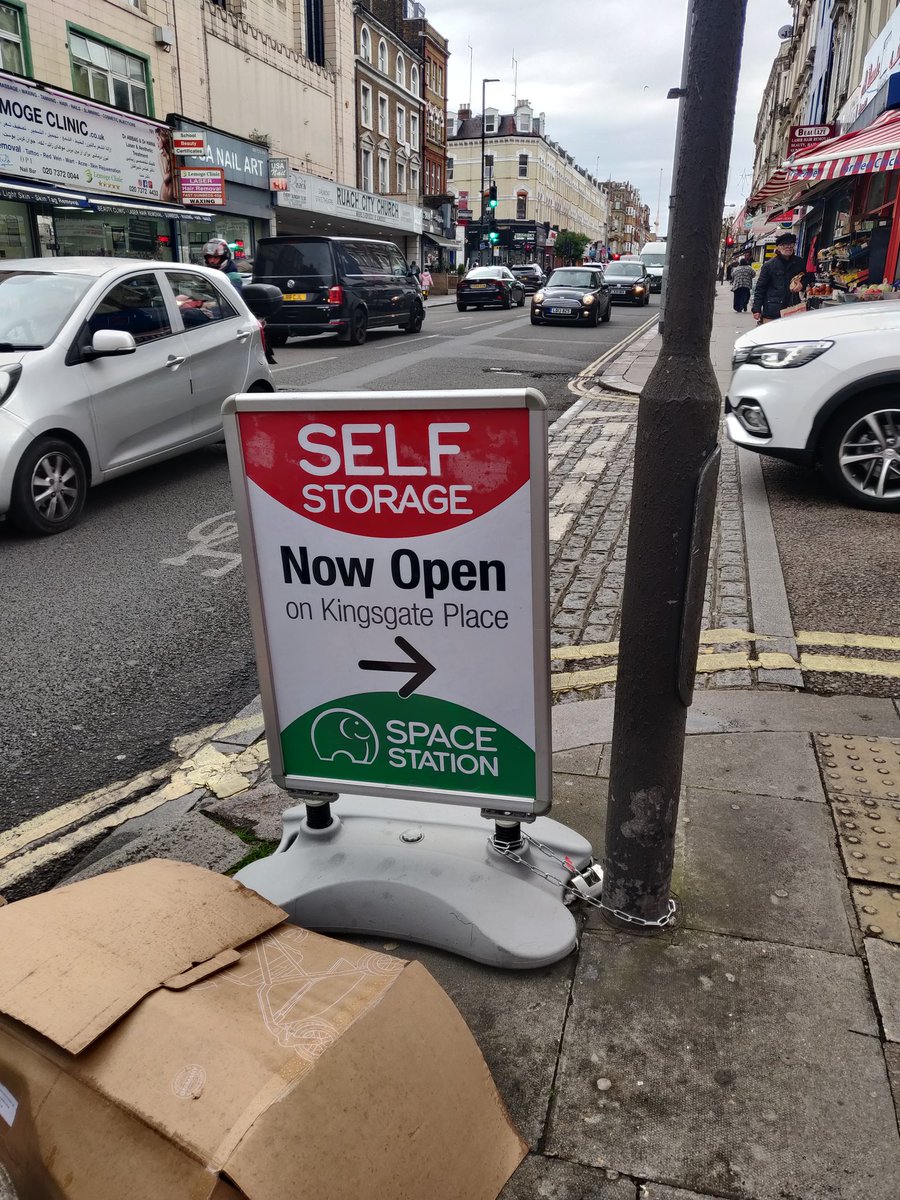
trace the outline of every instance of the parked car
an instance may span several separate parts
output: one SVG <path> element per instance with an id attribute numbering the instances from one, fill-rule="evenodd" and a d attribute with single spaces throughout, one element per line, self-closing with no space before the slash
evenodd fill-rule
<path id="1" fill-rule="evenodd" d="M 771 321 L 742 335 L 734 345 L 733 372 L 725 403 L 728 438 L 747 449 L 800 464 L 821 467 L 832 489 L 848 503 L 872 509 L 900 512 L 900 302 L 869 302 L 843 305 Z"/>
<path id="2" fill-rule="evenodd" d="M 289 337 L 335 332 L 341 342 L 356 346 L 364 344 L 369 329 L 400 327 L 405 333 L 420 333 L 425 317 L 425 308 L 419 283 L 398 247 L 393 242 L 356 238 L 316 236 L 282 236 L 259 239 L 254 264 L 253 282 L 277 285 L 285 298 L 277 319 L 267 324 L 267 334 L 272 345 L 283 346 Z"/>
<path id="3" fill-rule="evenodd" d="M 610 287 L 610 295 L 614 302 L 631 303 L 638 306 L 649 304 L 651 280 L 646 267 L 639 259 L 630 260 L 622 259 L 607 264 L 604 270 L 605 278 Z"/>
<path id="4" fill-rule="evenodd" d="M 4 260 L 0 264 L 0 513 L 28 532 L 45 535 L 61 532 L 79 519 L 89 486 L 222 439 L 222 403 L 232 392 L 274 391 L 258 320 L 247 305 L 251 303 L 266 317 L 275 306 L 257 301 L 268 289 L 247 288 L 245 300 L 221 273 L 202 266 L 101 257 Z"/>
<path id="5" fill-rule="evenodd" d="M 596 326 L 600 321 L 608 322 L 611 314 L 610 285 L 605 281 L 603 271 L 598 267 L 567 267 L 554 270 L 543 288 L 533 295 L 531 306 L 531 323 L 535 325 L 547 323 L 564 322 L 586 323 Z"/>
<path id="6" fill-rule="evenodd" d="M 488 305 L 500 305 L 508 310 L 514 302 L 520 307 L 524 306 L 525 296 L 524 286 L 507 267 L 474 267 L 459 282 L 457 289 L 457 307 L 460 312 L 466 311 L 468 307 L 482 308 Z"/>
<path id="7" fill-rule="evenodd" d="M 512 274 L 523 284 L 526 293 L 534 293 L 545 283 L 546 277 L 539 265 L 533 263 L 529 264 L 515 264 L 510 267 Z"/>

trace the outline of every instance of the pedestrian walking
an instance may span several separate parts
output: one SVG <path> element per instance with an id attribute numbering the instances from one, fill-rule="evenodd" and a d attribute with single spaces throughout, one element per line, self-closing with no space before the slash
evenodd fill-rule
<path id="1" fill-rule="evenodd" d="M 776 252 L 774 257 L 764 264 L 760 271 L 753 296 L 752 311 L 755 320 L 760 323 L 780 318 L 782 310 L 798 303 L 803 287 L 815 280 L 815 274 L 806 271 L 804 262 L 796 253 L 796 236 L 791 233 L 784 233 L 777 238 L 775 244 Z"/>
<path id="2" fill-rule="evenodd" d="M 755 276 L 753 269 L 747 257 L 741 257 L 733 269 L 731 284 L 733 296 L 733 306 L 735 312 L 746 313 L 747 311 Z"/>
<path id="3" fill-rule="evenodd" d="M 430 290 L 433 285 L 433 278 L 427 266 L 425 266 L 421 272 L 419 279 L 420 286 L 422 290 L 423 298 L 427 300 L 429 295 Z"/>
<path id="4" fill-rule="evenodd" d="M 233 258 L 228 244 L 222 239 L 214 238 L 207 242 L 203 250 L 203 256 L 204 262 L 209 268 L 220 271 L 227 277 L 239 293 L 243 291 L 242 279 Z M 265 325 L 261 322 L 266 359 L 269 364 L 273 365 L 277 363 L 272 350 L 265 337 L 264 329 Z"/>
<path id="5" fill-rule="evenodd" d="M 410 264 L 410 270 L 411 274 L 415 276 L 416 279 L 420 279 L 421 273 L 421 269 L 418 264 L 416 260 L 412 260 Z"/>

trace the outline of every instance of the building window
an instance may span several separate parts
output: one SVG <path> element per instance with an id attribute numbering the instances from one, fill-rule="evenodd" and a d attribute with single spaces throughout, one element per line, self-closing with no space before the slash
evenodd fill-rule
<path id="1" fill-rule="evenodd" d="M 417 97 L 420 93 L 419 82 L 419 71 L 417 65 L 412 65 L 410 69 L 410 89 Z"/>
<path id="2" fill-rule="evenodd" d="M 15 6 L 0 3 L 0 65 L 4 70 L 21 75 L 27 74 L 29 69 L 24 31 L 24 11 Z"/>
<path id="3" fill-rule="evenodd" d="M 361 187 L 363 191 L 372 192 L 372 150 L 364 147 L 361 154 Z"/>
<path id="4" fill-rule="evenodd" d="M 529 155 L 527 153 L 518 155 L 518 175 L 521 179 L 527 177 L 529 164 Z"/>
<path id="5" fill-rule="evenodd" d="M 382 194 L 386 194 L 390 192 L 389 179 L 389 159 L 385 156 L 379 156 L 379 166 L 378 189 Z"/>
<path id="6" fill-rule="evenodd" d="M 396 167 L 397 189 L 398 194 L 402 195 L 406 193 L 406 165 L 402 162 L 398 162 Z"/>
<path id="7" fill-rule="evenodd" d="M 443 190 L 443 185 L 441 168 L 439 165 L 435 165 L 434 188 L 434 194 L 441 194 Z"/>
<path id="8" fill-rule="evenodd" d="M 389 108 L 388 99 L 385 95 L 379 94 L 378 103 L 378 131 L 380 135 L 389 136 Z"/>
<path id="9" fill-rule="evenodd" d="M 527 220 L 527 193 L 523 192 L 518 192 L 516 200 L 516 220 Z"/>
<path id="10" fill-rule="evenodd" d="M 527 111 L 519 114 L 518 118 L 517 131 L 520 133 L 531 133 L 531 116 Z"/>
<path id="11" fill-rule="evenodd" d="M 388 59 L 386 42 L 382 39 L 380 39 L 378 47 L 378 68 L 383 74 L 387 75 L 387 69 Z"/>
<path id="12" fill-rule="evenodd" d="M 448 180 L 453 180 L 454 162 L 453 157 L 448 157 L 446 161 L 447 176 Z"/>
<path id="13" fill-rule="evenodd" d="M 371 37 L 370 32 L 366 26 L 362 26 L 360 33 L 360 55 L 365 62 L 371 63 Z"/>
<path id="14" fill-rule="evenodd" d="M 412 149 L 416 151 L 419 147 L 419 113 L 410 113 L 410 144 Z"/>
<path id="15" fill-rule="evenodd" d="M 404 107 L 398 104 L 396 110 L 396 131 L 397 141 L 401 143 L 406 143 L 406 111 Z"/>
<path id="16" fill-rule="evenodd" d="M 486 154 L 484 157 L 484 163 L 486 178 L 489 179 L 492 177 L 494 164 L 494 154 Z"/>
<path id="17" fill-rule="evenodd" d="M 305 0 L 306 30 L 306 55 L 309 60 L 319 65 L 325 65 L 325 41 L 323 0 Z"/>
<path id="18" fill-rule="evenodd" d="M 405 61 L 402 54 L 398 53 L 395 65 L 395 79 L 401 86 L 405 86 Z"/>
<path id="19" fill-rule="evenodd" d="M 443 97 L 444 92 L 444 73 L 442 65 L 437 67 L 437 86 L 435 90 Z"/>
<path id="20" fill-rule="evenodd" d="M 418 168 L 412 167 L 410 170 L 410 188 L 413 194 L 418 196 L 420 191 L 420 173 Z"/>
<path id="21" fill-rule="evenodd" d="M 488 113 L 484 115 L 485 133 L 492 134 L 496 132 L 496 127 L 497 115 L 493 113 Z"/>
<path id="22" fill-rule="evenodd" d="M 368 128 L 372 128 L 372 91 L 371 87 L 365 84 L 361 84 L 360 89 L 360 118 L 362 125 Z"/>
<path id="23" fill-rule="evenodd" d="M 146 61 L 116 48 L 72 32 L 69 38 L 74 90 L 77 94 L 141 115 L 149 115 L 149 105 Z"/>

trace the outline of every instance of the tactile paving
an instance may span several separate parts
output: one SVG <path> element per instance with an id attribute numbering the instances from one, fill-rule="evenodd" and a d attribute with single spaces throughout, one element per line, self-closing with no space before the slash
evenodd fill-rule
<path id="1" fill-rule="evenodd" d="M 900 890 L 884 887 L 870 887 L 859 884 L 852 884 L 851 889 L 854 904 L 861 929 L 864 934 L 900 944 Z"/>
<path id="2" fill-rule="evenodd" d="M 868 797 L 831 796 L 830 801 L 846 871 L 851 879 L 888 884 L 900 888 L 900 801 L 880 800 Z"/>
<path id="3" fill-rule="evenodd" d="M 816 744 L 821 764 L 826 791 L 837 796 L 849 796 L 900 801 L 900 739 L 849 735 L 823 735 L 816 738 Z"/>

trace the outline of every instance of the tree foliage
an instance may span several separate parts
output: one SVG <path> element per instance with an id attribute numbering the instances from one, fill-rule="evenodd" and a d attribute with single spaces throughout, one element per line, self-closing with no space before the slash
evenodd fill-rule
<path id="1" fill-rule="evenodd" d="M 567 230 L 562 230 L 557 237 L 554 249 L 555 256 L 567 263 L 582 263 L 584 251 L 591 239 L 586 235 Z"/>

